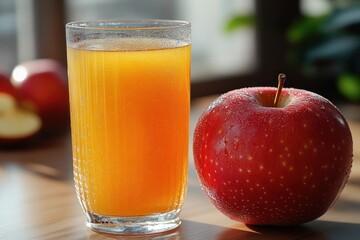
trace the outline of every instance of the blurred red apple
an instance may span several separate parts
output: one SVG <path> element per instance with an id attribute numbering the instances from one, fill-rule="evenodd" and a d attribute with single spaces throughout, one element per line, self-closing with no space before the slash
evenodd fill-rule
<path id="1" fill-rule="evenodd" d="M 41 128 L 41 120 L 39 116 L 35 113 L 17 106 L 15 98 L 13 96 L 6 93 L 0 93 L 0 146 L 11 146 L 15 144 L 25 143 L 34 137 L 38 134 Z"/>
<path id="2" fill-rule="evenodd" d="M 37 60 L 29 61 L 16 66 L 13 71 L 11 77 L 11 81 L 14 86 L 18 88 L 19 100 L 21 104 L 37 113 L 41 117 L 43 124 L 42 129 L 42 133 L 49 135 L 63 132 L 69 125 L 69 101 L 68 88 L 65 68 L 61 64 L 54 60 L 48 59 L 39 59 Z"/>

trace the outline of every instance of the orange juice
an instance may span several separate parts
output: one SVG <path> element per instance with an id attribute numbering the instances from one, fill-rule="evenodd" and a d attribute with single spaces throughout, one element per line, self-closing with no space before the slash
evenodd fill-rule
<path id="1" fill-rule="evenodd" d="M 165 45 L 159 40 L 146 39 L 134 41 L 130 39 L 95 43 L 91 41 L 91 50 L 85 43 L 77 49 L 68 47 L 68 62 L 74 171 L 77 192 L 84 209 L 89 212 L 111 216 L 141 216 L 172 211 L 180 208 L 183 202 L 186 189 L 187 177 L 190 84 L 190 46 Z"/>

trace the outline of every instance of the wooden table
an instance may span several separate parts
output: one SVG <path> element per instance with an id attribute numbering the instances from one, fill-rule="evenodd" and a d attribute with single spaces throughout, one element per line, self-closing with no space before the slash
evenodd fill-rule
<path id="1" fill-rule="evenodd" d="M 86 228 L 84 223 L 85 219 L 75 195 L 72 178 L 71 146 L 69 132 L 62 137 L 50 140 L 32 147 L 14 150 L 0 150 L 0 239 L 8 240 L 45 239 L 127 239 L 127 237 L 112 237 L 95 233 Z M 181 216 L 183 221 L 180 228 L 165 235 L 136 237 L 132 237 L 129 239 L 186 239 L 190 240 L 213 239 L 343 239 L 347 240 L 360 239 L 360 121 L 349 120 L 354 142 L 354 160 L 352 172 L 349 181 L 337 202 L 327 213 L 317 220 L 300 226 L 288 228 L 252 227 L 230 220 L 213 207 L 203 193 L 198 182 L 194 168 L 192 157 L 190 159 L 188 192 Z M 192 102 L 191 128 L 193 132 L 196 121 L 211 99 L 206 98 Z M 188 154 L 192 156 L 192 151 Z"/>

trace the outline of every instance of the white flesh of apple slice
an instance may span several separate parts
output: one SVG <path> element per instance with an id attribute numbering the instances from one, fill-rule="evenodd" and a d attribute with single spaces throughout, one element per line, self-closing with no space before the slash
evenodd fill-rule
<path id="1" fill-rule="evenodd" d="M 16 139 L 23 138 L 30 136 L 34 134 L 40 130 L 41 126 L 41 121 L 40 117 L 33 113 L 27 110 L 17 107 L 15 99 L 11 96 L 7 94 L 0 93 L 0 138 Z"/>

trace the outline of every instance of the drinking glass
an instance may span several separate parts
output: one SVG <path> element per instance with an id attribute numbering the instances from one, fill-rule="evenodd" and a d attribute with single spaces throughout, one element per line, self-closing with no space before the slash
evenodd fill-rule
<path id="1" fill-rule="evenodd" d="M 120 20 L 118 21 L 101 21 L 73 22 L 66 25 L 67 56 L 70 98 L 72 144 L 74 177 L 77 195 L 86 216 L 88 228 L 96 231 L 119 234 L 148 234 L 168 231 L 180 225 L 179 212 L 185 197 L 187 181 L 190 95 L 190 69 L 191 53 L 190 26 L 189 22 L 170 20 Z"/>

